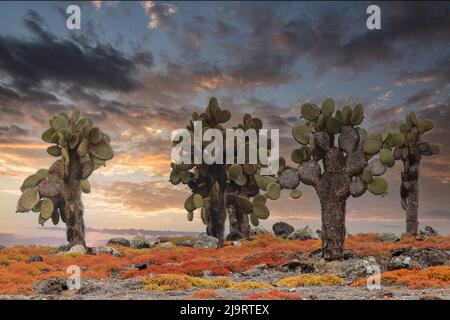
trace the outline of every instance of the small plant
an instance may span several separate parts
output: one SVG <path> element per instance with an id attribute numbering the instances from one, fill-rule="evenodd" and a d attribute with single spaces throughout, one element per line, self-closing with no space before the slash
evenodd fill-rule
<path id="1" fill-rule="evenodd" d="M 419 195 L 419 182 L 420 164 L 423 156 L 431 156 L 440 153 L 441 147 L 440 145 L 430 143 L 422 140 L 422 136 L 433 129 L 434 125 L 433 120 L 418 120 L 415 113 L 411 112 L 406 115 L 406 121 L 400 125 L 400 131 L 404 137 L 404 142 L 394 150 L 394 159 L 403 161 L 403 171 L 401 174 L 401 185 L 400 189 L 401 199 L 401 206 L 406 212 L 406 232 L 413 235 L 417 235 L 419 226 L 418 217 Z"/>
<path id="2" fill-rule="evenodd" d="M 406 286 L 411 289 L 440 288 L 450 288 L 450 266 L 435 266 L 420 270 L 412 270 L 402 269 L 384 272 L 381 275 L 381 283 L 387 286 L 391 285 L 402 286 Z M 353 286 L 362 286 L 367 283 L 367 279 L 363 278 L 352 283 Z"/>
<path id="3" fill-rule="evenodd" d="M 216 291 L 212 289 L 200 289 L 202 290 L 195 291 L 192 295 L 193 298 L 196 299 L 212 299 L 217 298 L 219 297 L 219 293 Z"/>
<path id="4" fill-rule="evenodd" d="M 306 103 L 301 106 L 300 112 L 305 121 L 292 129 L 293 138 L 302 146 L 292 151 L 291 158 L 299 166 L 295 168 L 285 167 L 278 179 L 281 186 L 286 189 L 291 189 L 291 198 L 297 198 L 301 197 L 301 192 L 296 189 L 300 182 L 315 188 L 320 201 L 322 221 L 322 255 L 327 260 L 342 259 L 346 232 L 345 225 L 346 203 L 349 196 L 358 197 L 364 194 L 367 190 L 373 194 L 383 196 L 388 193 L 388 182 L 380 176 L 385 173 L 387 167 L 392 167 L 395 163 L 391 148 L 403 144 L 403 135 L 399 133 L 391 133 L 386 130 L 381 134 L 369 134 L 359 126 L 364 121 L 364 108 L 360 103 L 353 107 L 346 106 L 339 110 L 335 111 L 335 101 L 328 97 L 319 107 L 311 103 Z"/>
<path id="5" fill-rule="evenodd" d="M 288 277 L 282 279 L 277 282 L 277 286 L 286 287 L 314 286 L 333 286 L 342 284 L 342 279 L 334 274 L 324 274 L 320 275 L 308 274 L 304 274 L 296 276 Z"/>
<path id="6" fill-rule="evenodd" d="M 303 296 L 299 294 L 286 292 L 276 290 L 272 290 L 262 293 L 253 293 L 246 296 L 247 299 L 252 300 L 299 300 L 303 299 Z"/>
<path id="7" fill-rule="evenodd" d="M 273 286 L 264 282 L 258 281 L 241 281 L 243 282 L 238 282 L 234 284 L 231 288 L 234 290 L 243 291 L 248 290 L 267 289 L 271 289 L 274 287 Z"/>
<path id="8" fill-rule="evenodd" d="M 105 166 L 106 161 L 113 159 L 114 153 L 109 141 L 110 137 L 99 128 L 94 126 L 94 122 L 90 118 L 80 119 L 80 112 L 76 109 L 70 117 L 64 112 L 52 117 L 49 122 L 50 126 L 42 135 L 43 141 L 53 144 L 46 150 L 50 155 L 59 158 L 49 169 L 40 169 L 34 174 L 25 179 L 21 187 L 22 194 L 17 205 L 17 212 L 26 212 L 31 211 L 39 213 L 38 223 L 42 225 L 50 218 L 55 226 L 61 220 L 67 225 L 67 239 L 70 246 L 79 245 L 85 246 L 85 230 L 83 217 L 84 209 L 81 197 L 81 192 L 90 193 L 91 187 L 88 179 L 95 169 Z"/>

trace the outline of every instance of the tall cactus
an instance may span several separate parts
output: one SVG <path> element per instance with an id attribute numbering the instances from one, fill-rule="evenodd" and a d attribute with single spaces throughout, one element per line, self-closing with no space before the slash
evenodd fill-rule
<path id="1" fill-rule="evenodd" d="M 224 225 L 228 212 L 230 215 L 230 231 L 238 232 L 242 237 L 248 236 L 250 231 L 248 220 L 250 214 L 250 219 L 254 225 L 258 225 L 258 219 L 268 219 L 269 211 L 265 204 L 266 197 L 260 193 L 258 181 L 271 178 L 273 183 L 277 183 L 276 178 L 266 176 L 260 177 L 260 164 L 249 164 L 247 160 L 245 164 L 221 164 L 217 163 L 209 164 L 202 163 L 198 164 L 171 164 L 170 182 L 175 185 L 181 183 L 185 184 L 191 189 L 192 193 L 184 202 L 188 220 L 192 221 L 195 209 L 200 209 L 202 221 L 207 227 L 207 234 L 219 238 L 219 246 L 224 245 Z M 220 108 L 216 98 L 211 98 L 206 111 L 200 114 L 194 112 L 190 123 L 186 127 L 194 137 L 194 121 L 201 121 L 203 133 L 206 129 L 218 129 L 222 132 L 224 144 L 223 149 L 225 153 L 226 129 L 222 126 L 231 119 L 231 113 L 227 110 Z M 262 121 L 248 114 L 244 116 L 243 123 L 236 127 L 245 131 L 252 128 L 257 131 L 262 128 Z M 202 152 L 210 143 L 203 141 Z M 235 144 L 235 156 L 237 155 L 237 145 Z M 248 151 L 248 144 L 244 145 Z M 194 146 L 192 140 L 190 145 Z"/>
<path id="2" fill-rule="evenodd" d="M 67 240 L 71 246 L 80 244 L 85 246 L 85 235 L 83 215 L 84 209 L 80 192 L 89 193 L 91 188 L 88 179 L 92 172 L 100 167 L 105 165 L 107 161 L 113 158 L 114 153 L 110 143 L 110 137 L 95 126 L 91 118 L 79 119 L 81 113 L 76 109 L 70 117 L 64 112 L 52 117 L 49 121 L 50 126 L 42 135 L 42 140 L 51 144 L 46 151 L 52 156 L 59 158 L 49 169 L 40 169 L 34 174 L 25 179 L 21 187 L 22 194 L 18 201 L 17 212 L 39 212 L 38 223 L 42 225 L 51 218 L 53 224 L 57 225 L 61 219 L 67 225 Z"/>
<path id="3" fill-rule="evenodd" d="M 294 139 L 302 146 L 292 151 L 291 158 L 299 166 L 295 169 L 287 168 L 279 175 L 278 180 L 281 186 L 286 189 L 293 189 L 291 196 L 296 197 L 301 193 L 296 189 L 300 182 L 315 188 L 321 204 L 322 230 L 322 255 L 327 260 L 342 259 L 346 232 L 345 225 L 346 203 L 349 196 L 358 197 L 364 194 L 367 190 L 376 195 L 386 196 L 388 189 L 388 183 L 381 176 L 385 173 L 386 168 L 394 165 L 394 160 L 391 149 L 403 142 L 403 135 L 398 133 L 368 134 L 365 130 L 359 127 L 364 118 L 364 107 L 359 103 L 353 108 L 346 106 L 335 112 L 335 102 L 329 97 L 323 103 L 321 108 L 311 103 L 306 103 L 301 106 L 301 116 L 305 119 L 304 123 L 297 126 L 292 131 Z"/>
<path id="4" fill-rule="evenodd" d="M 415 235 L 418 233 L 418 215 L 419 193 L 419 181 L 420 163 L 423 156 L 429 156 L 440 153 L 440 145 L 430 143 L 422 140 L 422 135 L 433 129 L 434 125 L 433 120 L 418 120 L 415 113 L 411 112 L 406 115 L 406 121 L 400 125 L 399 130 L 404 136 L 404 143 L 394 149 L 394 159 L 403 161 L 403 170 L 401 174 L 401 185 L 400 189 L 401 199 L 401 206 L 406 212 L 406 232 Z"/>

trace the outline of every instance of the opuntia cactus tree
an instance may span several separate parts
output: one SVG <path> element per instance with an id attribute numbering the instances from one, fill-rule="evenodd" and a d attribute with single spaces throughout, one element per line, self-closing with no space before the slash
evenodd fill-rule
<path id="1" fill-rule="evenodd" d="M 53 145 L 47 148 L 48 154 L 58 158 L 49 169 L 40 169 L 34 174 L 25 179 L 21 187 L 22 194 L 18 201 L 17 212 L 26 212 L 31 211 L 39 213 L 38 223 L 42 225 L 50 218 L 56 226 L 62 220 L 67 226 L 67 239 L 70 246 L 79 245 L 85 246 L 85 229 L 83 217 L 84 209 L 80 192 L 89 193 L 91 188 L 88 178 L 97 169 L 113 158 L 114 153 L 110 143 L 110 137 L 95 126 L 93 121 L 87 118 L 79 119 L 81 113 L 76 109 L 70 117 L 64 112 L 52 117 L 49 121 L 50 126 L 42 135 L 42 140 Z"/>
<path id="2" fill-rule="evenodd" d="M 184 207 L 187 211 L 187 219 L 192 222 L 194 215 L 194 211 L 198 209 L 201 211 L 201 218 L 206 227 L 207 234 L 219 238 L 219 246 L 224 245 L 224 225 L 228 212 L 230 219 L 230 231 L 239 233 L 241 237 L 247 237 L 250 231 L 249 218 L 254 225 L 258 224 L 260 219 L 267 219 L 269 215 L 269 210 L 265 204 L 266 196 L 261 194 L 258 181 L 270 179 L 272 183 L 278 185 L 278 196 L 272 191 L 269 195 L 274 199 L 278 197 L 280 189 L 276 177 L 260 176 L 260 164 L 249 164 L 247 155 L 245 164 L 224 164 L 216 163 L 208 164 L 204 163 L 194 164 L 192 153 L 191 164 L 171 164 L 170 182 L 175 185 L 182 183 L 187 185 L 193 193 L 186 199 Z M 222 132 L 224 144 L 222 149 L 225 153 L 226 130 L 223 125 L 229 121 L 231 117 L 230 111 L 220 108 L 216 98 L 211 98 L 207 109 L 201 114 L 194 112 L 190 123 L 186 127 L 191 133 L 191 137 L 194 137 L 194 121 L 202 121 L 202 132 L 208 129 L 217 129 Z M 262 128 L 262 121 L 246 113 L 242 123 L 236 127 L 245 131 L 251 128 L 257 131 Z M 202 153 L 211 142 L 203 141 Z M 234 146 L 235 158 L 237 155 L 237 145 Z M 244 146 L 248 152 L 248 142 Z M 190 142 L 194 147 L 194 141 Z M 227 158 L 224 153 L 223 159 Z"/>
<path id="3" fill-rule="evenodd" d="M 432 144 L 421 139 L 423 135 L 433 129 L 434 125 L 433 120 L 418 120 L 415 113 L 411 112 L 406 115 L 406 121 L 400 124 L 399 130 L 404 136 L 404 143 L 394 149 L 394 159 L 403 161 L 403 170 L 401 174 L 401 185 L 400 189 L 401 199 L 401 206 L 406 212 L 406 232 L 410 234 L 416 235 L 418 231 L 419 181 L 420 164 L 423 156 L 429 156 L 440 153 L 441 146 L 437 144 Z"/>
<path id="4" fill-rule="evenodd" d="M 293 138 L 302 146 L 293 150 L 291 156 L 292 160 L 299 165 L 296 169 L 286 167 L 278 177 L 279 184 L 286 189 L 292 189 L 291 197 L 297 198 L 302 193 L 296 188 L 301 183 L 314 187 L 320 201 L 322 224 L 322 255 L 327 260 L 333 260 L 342 259 L 346 232 L 345 226 L 346 202 L 349 196 L 360 197 L 368 190 L 373 194 L 383 196 L 388 193 L 388 183 L 382 176 L 385 172 L 387 167 L 393 166 L 395 162 L 392 153 L 392 148 L 403 143 L 403 134 L 389 132 L 369 134 L 359 126 L 364 120 L 364 108 L 360 103 L 353 107 L 346 106 L 336 112 L 334 99 L 327 98 L 320 107 L 310 103 L 306 103 L 301 106 L 300 114 L 305 121 L 292 129 Z"/>

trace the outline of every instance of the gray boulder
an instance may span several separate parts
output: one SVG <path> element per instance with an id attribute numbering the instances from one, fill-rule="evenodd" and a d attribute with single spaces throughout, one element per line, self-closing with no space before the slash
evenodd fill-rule
<path id="1" fill-rule="evenodd" d="M 430 226 L 427 226 L 420 230 L 420 234 L 426 236 L 436 236 L 440 235 L 438 233 L 435 229 Z"/>
<path id="2" fill-rule="evenodd" d="M 298 230 L 291 233 L 287 238 L 291 240 L 303 240 L 318 239 L 318 237 L 316 233 L 308 226 L 305 226 L 307 227 Z"/>
<path id="3" fill-rule="evenodd" d="M 117 257 L 121 257 L 123 256 L 121 252 L 120 252 L 114 248 L 109 246 L 99 246 L 98 248 L 97 246 L 96 253 L 99 254 L 103 254 L 103 253 L 112 255 Z"/>
<path id="4" fill-rule="evenodd" d="M 286 238 L 292 233 L 295 231 L 293 227 L 287 223 L 283 222 L 276 222 L 272 227 L 274 234 L 281 237 Z"/>
<path id="5" fill-rule="evenodd" d="M 195 241 L 194 243 L 194 247 L 211 248 L 216 248 L 218 247 L 219 239 L 212 236 L 210 236 L 205 233 L 201 233 L 199 236 L 199 240 Z"/>
<path id="6" fill-rule="evenodd" d="M 194 245 L 193 241 L 189 240 L 184 240 L 180 242 L 176 245 L 178 246 L 191 247 L 195 246 Z"/>
<path id="7" fill-rule="evenodd" d="M 82 245 L 76 245 L 72 247 L 67 251 L 63 251 L 58 253 L 59 254 L 86 254 L 87 252 L 86 248 Z"/>
<path id="8" fill-rule="evenodd" d="M 251 236 L 253 236 L 261 234 L 269 234 L 270 232 L 268 230 L 261 226 L 257 226 L 257 227 L 252 228 L 250 232 L 251 234 Z"/>
<path id="9" fill-rule="evenodd" d="M 411 257 L 407 256 L 398 256 L 390 259 L 388 263 L 387 269 L 390 270 L 407 269 L 411 269 L 413 265 L 414 265 Z"/>
<path id="10" fill-rule="evenodd" d="M 2 245 L 0 245 L 0 250 L 3 250 L 7 248 L 6 246 Z"/>
<path id="11" fill-rule="evenodd" d="M 70 249 L 70 246 L 68 244 L 65 244 L 61 245 L 54 249 L 49 252 L 52 254 L 60 254 L 66 252 Z"/>
<path id="12" fill-rule="evenodd" d="M 158 245 L 158 246 L 163 249 L 168 250 L 169 250 L 175 247 L 175 244 L 171 242 L 163 242 Z"/>
<path id="13" fill-rule="evenodd" d="M 126 246 L 124 247 L 129 247 L 131 246 L 130 241 L 124 238 L 113 238 L 109 240 L 107 244 L 110 245 L 112 244 Z"/>
<path id="14" fill-rule="evenodd" d="M 369 256 L 363 259 L 353 260 L 354 261 L 349 260 L 349 262 L 345 269 L 345 273 L 346 277 L 348 277 L 352 279 L 356 279 L 367 276 L 371 274 L 369 271 L 369 267 L 374 266 L 378 266 L 378 264 L 375 258 L 371 256 Z"/>
<path id="15" fill-rule="evenodd" d="M 390 232 L 386 232 L 379 234 L 379 238 L 378 236 L 379 241 L 386 242 L 396 242 L 400 240 L 400 236 L 394 233 Z"/>
<path id="16" fill-rule="evenodd" d="M 51 278 L 40 281 L 34 284 L 34 289 L 36 293 L 41 294 L 58 294 L 62 292 L 63 291 L 68 290 L 67 281 L 68 280 L 63 278 L 57 277 L 53 277 L 55 278 Z"/>
<path id="17" fill-rule="evenodd" d="M 43 258 L 39 255 L 34 255 L 30 257 L 25 261 L 28 263 L 38 262 L 42 262 L 43 260 Z"/>
<path id="18" fill-rule="evenodd" d="M 450 254 L 444 250 L 439 249 L 431 247 L 424 247 L 422 248 L 408 248 L 396 250 L 392 251 L 392 257 L 388 264 L 388 269 L 393 270 L 403 268 L 411 269 L 416 268 L 424 268 L 432 266 L 444 265 L 450 258 Z"/>
<path id="19" fill-rule="evenodd" d="M 150 248 L 150 244 L 149 242 L 144 235 L 137 235 L 139 236 L 135 236 L 132 240 L 132 247 L 137 249 Z"/>

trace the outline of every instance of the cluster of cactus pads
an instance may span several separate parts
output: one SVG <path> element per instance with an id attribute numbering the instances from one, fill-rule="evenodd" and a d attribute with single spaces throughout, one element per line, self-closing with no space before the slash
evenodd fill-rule
<path id="1" fill-rule="evenodd" d="M 280 196 L 280 188 L 276 177 L 260 175 L 261 164 L 249 164 L 244 164 L 210 164 L 171 164 L 170 182 L 175 185 L 181 183 L 185 184 L 191 189 L 192 193 L 184 202 L 188 220 L 192 221 L 195 209 L 200 209 L 202 222 L 207 226 L 207 233 L 219 239 L 219 244 L 223 246 L 224 236 L 224 224 L 228 212 L 230 223 L 230 234 L 234 233 L 238 237 L 248 237 L 250 233 L 249 218 L 253 225 L 259 225 L 259 219 L 267 219 L 269 215 L 269 210 L 266 205 L 267 197 L 274 200 Z M 224 137 L 223 141 L 226 141 L 226 129 L 222 126 L 231 119 L 231 114 L 228 110 L 219 108 L 216 98 L 211 98 L 208 106 L 204 113 L 199 114 L 194 112 L 190 123 L 187 128 L 194 137 L 194 126 L 193 121 L 201 121 L 203 131 L 210 128 L 219 129 Z M 257 133 L 262 127 L 262 121 L 246 113 L 242 122 L 233 129 L 242 129 L 244 132 L 249 129 L 255 129 Z M 237 145 L 235 140 L 235 157 L 237 157 Z M 210 143 L 204 142 L 203 149 Z M 248 141 L 245 146 L 248 152 Z M 259 192 L 264 189 L 265 195 Z"/>
<path id="2" fill-rule="evenodd" d="M 422 140 L 422 135 L 433 129 L 434 125 L 433 120 L 418 120 L 415 113 L 411 112 L 406 115 L 406 121 L 400 124 L 399 130 L 404 137 L 404 142 L 394 150 L 394 159 L 403 161 L 403 171 L 401 174 L 401 185 L 400 189 L 401 199 L 401 206 L 406 212 L 406 232 L 412 234 L 417 234 L 418 230 L 418 199 L 419 189 L 418 185 L 419 173 L 419 169 L 422 156 L 429 156 L 440 153 L 440 145 L 430 143 Z"/>
<path id="3" fill-rule="evenodd" d="M 339 110 L 335 110 L 335 103 L 330 97 L 324 101 L 320 107 L 310 103 L 303 104 L 300 111 L 303 122 L 292 129 L 293 138 L 301 145 L 292 151 L 291 158 L 299 167 L 293 168 L 286 167 L 279 175 L 278 180 L 282 188 L 291 190 L 291 197 L 297 197 L 301 192 L 296 189 L 301 182 L 314 187 L 321 203 L 322 225 L 322 250 L 324 258 L 330 260 L 342 258 L 345 238 L 345 221 L 346 201 L 349 196 L 358 197 L 364 194 L 367 190 L 373 194 L 384 196 L 388 191 L 388 183 L 382 176 L 385 172 L 387 167 L 392 167 L 395 162 L 392 149 L 404 143 L 404 136 L 399 133 L 391 133 L 386 130 L 382 133 L 369 134 L 359 126 L 364 121 L 364 108 L 360 103 L 353 107 L 346 106 Z"/>
<path id="4" fill-rule="evenodd" d="M 42 225 L 50 218 L 55 225 L 59 223 L 60 219 L 67 225 L 67 237 L 70 245 L 85 244 L 84 237 L 83 206 L 81 200 L 81 192 L 89 193 L 91 188 L 88 179 L 94 170 L 105 165 L 107 161 L 113 158 L 114 153 L 110 143 L 110 137 L 95 126 L 91 119 L 79 119 L 81 113 L 76 109 L 70 116 L 63 112 L 53 117 L 49 121 L 50 126 L 42 135 L 42 140 L 52 144 L 47 150 L 48 154 L 59 159 L 54 162 L 49 169 L 40 169 L 34 174 L 25 179 L 21 187 L 22 194 L 17 205 L 17 212 L 39 212 L 38 222 Z"/>

